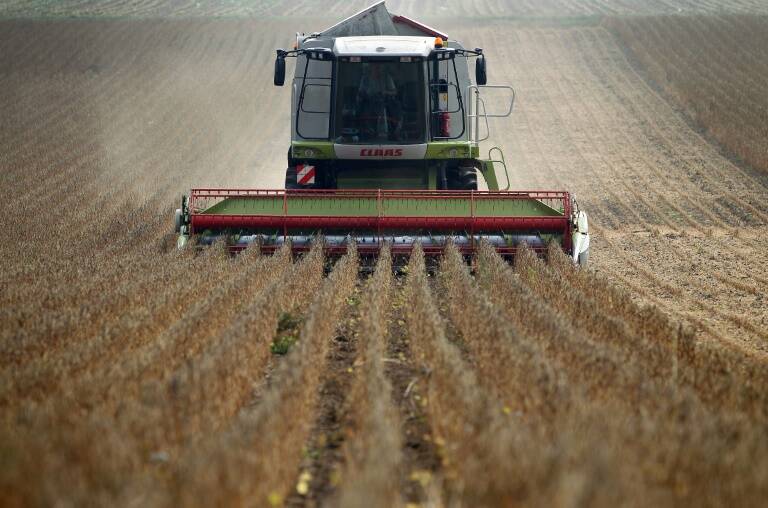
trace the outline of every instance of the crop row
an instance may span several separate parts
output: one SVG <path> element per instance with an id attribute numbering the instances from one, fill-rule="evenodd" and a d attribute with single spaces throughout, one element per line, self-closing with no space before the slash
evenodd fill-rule
<path id="1" fill-rule="evenodd" d="M 40 467 L 47 472 L 42 479 L 51 485 L 42 489 L 41 496 L 69 474 L 80 479 L 80 489 L 73 488 L 71 499 L 103 492 L 103 482 L 122 477 L 128 490 L 141 479 L 148 460 L 157 455 L 164 461 L 175 459 L 197 440 L 229 424 L 234 414 L 249 404 L 254 382 L 263 375 L 270 356 L 270 343 L 280 315 L 300 312 L 313 299 L 322 279 L 323 267 L 322 249 L 317 246 L 294 266 L 290 262 L 290 250 L 287 246 L 272 257 L 258 257 L 258 249 L 250 250 L 233 261 L 227 257 L 220 260 L 221 268 L 246 279 L 254 295 L 242 294 L 242 310 L 233 316 L 224 307 L 228 302 L 217 299 L 213 304 L 224 328 L 195 319 L 173 322 L 169 329 L 183 327 L 183 337 L 194 336 L 186 327 L 197 325 L 204 333 L 199 336 L 200 343 L 179 359 L 157 355 L 174 347 L 162 330 L 159 335 L 149 336 L 143 352 L 124 347 L 121 360 L 114 364 L 108 355 L 100 360 L 95 354 L 90 364 L 77 370 L 80 376 L 49 387 L 50 392 L 41 403 L 13 400 L 19 407 L 6 413 L 8 437 L 13 439 L 12 449 L 20 453 L 13 473 L 23 473 L 26 467 Z M 83 439 L 99 434 L 98 445 L 73 463 L 72 459 L 84 445 Z M 45 463 L 52 458 L 50 449 L 64 460 Z M 25 424 L 10 418 L 14 415 L 24 415 Z M 122 488 L 112 493 L 112 500 L 120 499 Z M 122 365 L 134 365 L 128 372 L 121 369 Z M 214 249 L 205 256 L 219 256 Z M 40 382 L 51 382 L 55 379 L 40 378 Z M 112 467 L 103 467 L 108 458 Z M 94 372 L 102 372 L 102 377 L 95 376 Z"/>
<path id="2" fill-rule="evenodd" d="M 406 324 L 415 361 L 422 363 L 428 372 L 426 399 L 427 415 L 441 459 L 446 483 L 445 494 L 449 503 L 509 505 L 524 501 L 547 474 L 545 462 L 535 450 L 537 429 L 526 423 L 524 416 L 501 403 L 484 389 L 471 364 L 465 361 L 460 350 L 446 335 L 446 327 L 434 300 L 424 265 L 423 251 L 418 246 L 412 253 L 406 290 Z"/>
<path id="3" fill-rule="evenodd" d="M 360 352 L 357 364 L 363 366 L 356 370 L 356 377 L 350 396 L 349 404 L 351 411 L 345 455 L 346 461 L 341 477 L 337 502 L 339 506 L 353 507 L 362 505 L 392 507 L 401 505 L 399 480 L 402 464 L 400 422 L 397 410 L 392 401 L 392 386 L 385 373 L 385 366 L 387 322 L 392 282 L 392 267 L 389 249 L 384 249 L 364 294 L 360 306 Z"/>
<path id="4" fill-rule="evenodd" d="M 544 344 L 525 336 L 523 331 L 510 320 L 508 314 L 499 308 L 494 307 L 489 297 L 475 283 L 463 258 L 456 247 L 450 245 L 441 264 L 440 283 L 446 290 L 447 307 L 445 311 L 460 333 L 461 344 L 478 364 L 488 368 L 478 369 L 479 382 L 500 397 L 503 406 L 516 414 L 537 415 L 550 413 L 565 402 L 562 385 L 564 381 L 560 373 L 552 369 L 545 359 Z"/>
<path id="5" fill-rule="evenodd" d="M 552 446 L 566 454 L 552 457 L 551 472 L 555 477 L 577 469 L 591 479 L 599 468 L 610 486 L 597 494 L 589 484 L 581 485 L 597 504 L 610 504 L 636 490 L 659 505 L 682 503 L 702 494 L 713 503 L 751 503 L 765 493 L 760 479 L 768 469 L 759 452 L 767 427 L 745 407 L 740 407 L 741 414 L 732 413 L 734 407 L 712 403 L 699 396 L 694 381 L 706 364 L 699 359 L 700 348 L 689 331 L 671 322 L 657 310 L 637 306 L 616 288 L 607 287 L 595 274 L 573 268 L 571 261 L 556 251 L 550 251 L 548 266 L 524 248 L 511 268 L 487 245 L 482 248 L 477 264 L 478 286 L 489 293 L 493 308 L 503 309 L 510 318 L 510 326 L 528 331 L 526 335 L 544 344 L 550 366 L 567 377 L 565 405 L 542 424 L 551 431 Z M 476 370 L 493 372 L 500 368 L 487 361 L 475 361 Z M 576 309 L 585 310 L 582 317 L 604 323 L 580 322 Z M 553 450 L 540 441 L 540 456 Z M 716 488 L 706 479 L 717 477 L 723 481 Z M 727 449 L 731 460 L 726 464 L 720 459 Z M 670 486 L 674 484 L 686 486 L 687 492 Z M 592 301 L 602 302 L 592 310 Z M 570 320 L 578 326 L 566 328 Z M 463 334 L 458 340 L 469 341 Z"/>
<path id="6" fill-rule="evenodd" d="M 278 277 L 270 279 L 265 276 L 266 282 L 254 302 L 234 320 L 231 326 L 218 336 L 194 359 L 154 382 L 157 390 L 163 390 L 163 386 L 172 386 L 172 390 L 168 390 L 170 399 L 165 405 L 165 422 L 183 421 L 183 436 L 176 435 L 176 439 L 182 439 L 186 442 L 215 431 L 219 426 L 228 422 L 233 414 L 245 405 L 252 394 L 254 378 L 258 378 L 264 372 L 270 357 L 270 345 L 281 317 L 287 315 L 302 315 L 314 298 L 322 282 L 324 261 L 322 249 L 319 243 L 314 245 L 310 252 Z"/>
<path id="7" fill-rule="evenodd" d="M 357 279 L 358 265 L 356 252 L 352 250 L 336 264 L 333 271 L 315 294 L 297 343 L 275 372 L 273 384 L 255 407 L 243 409 L 229 426 L 218 433 L 204 439 L 181 458 L 178 468 L 179 481 L 182 486 L 178 493 L 182 502 L 190 505 L 269 503 L 281 503 L 292 488 L 301 459 L 301 452 L 310 432 L 318 394 L 318 387 L 332 335 Z"/>

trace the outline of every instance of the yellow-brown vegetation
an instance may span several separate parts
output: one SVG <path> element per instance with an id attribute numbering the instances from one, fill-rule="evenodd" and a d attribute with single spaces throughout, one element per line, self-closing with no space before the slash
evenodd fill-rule
<path id="1" fill-rule="evenodd" d="M 122 15 L 168 13 L 170 2 L 106 2 L 5 2 L 0 11 L 11 16 L 32 3 L 54 15 L 76 3 L 80 14 L 115 13 L 113 19 L 0 20 L 0 219 L 0 506 L 173 506 L 186 505 L 265 506 L 442 506 L 761 506 L 768 497 L 768 268 L 765 246 L 768 200 L 764 176 L 732 164 L 685 123 L 673 105 L 678 104 L 724 146 L 757 167 L 764 147 L 765 38 L 762 18 L 629 18 L 602 22 L 591 14 L 673 12 L 678 5 L 716 11 L 724 2 L 676 0 L 461 2 L 398 3 L 404 12 L 447 8 L 459 18 L 435 24 L 459 39 L 486 49 L 492 82 L 515 84 L 519 99 L 509 124 L 492 124 L 497 143 L 506 150 L 513 188 L 565 188 L 575 191 L 593 226 L 592 268 L 578 269 L 555 247 L 544 261 L 523 248 L 511 266 L 486 245 L 470 260 L 450 246 L 432 274 L 418 247 L 405 270 L 384 253 L 367 282 L 354 250 L 338 261 L 326 258 L 319 243 L 296 259 L 286 247 L 266 257 L 255 246 L 233 258 L 222 245 L 176 252 L 171 217 L 181 193 L 193 186 L 273 187 L 281 183 L 288 132 L 287 90 L 274 89 L 269 75 L 275 47 L 286 47 L 295 31 L 318 29 L 328 24 L 299 16 L 316 13 L 314 0 L 292 4 L 287 18 L 190 18 L 187 13 L 231 15 L 246 3 L 175 2 L 177 19 L 131 19 Z M 589 17 L 508 21 L 510 11 L 525 16 L 545 8 Z M 283 4 L 256 2 L 248 12 L 276 16 Z M 731 8 L 745 12 L 761 7 L 756 0 L 731 0 Z M 365 6 L 360 2 L 335 2 L 339 11 Z M 643 78 L 648 76 L 665 91 L 661 97 Z"/>
<path id="2" fill-rule="evenodd" d="M 382 253 L 360 304 L 360 332 L 361 352 L 356 363 L 354 384 L 350 394 L 351 420 L 346 454 L 347 458 L 341 477 L 338 502 L 339 506 L 354 507 L 364 505 L 374 507 L 394 507 L 402 504 L 400 493 L 400 468 L 402 463 L 400 423 L 396 408 L 392 402 L 392 386 L 385 373 L 387 321 L 391 291 L 392 268 L 389 250 L 387 247 Z"/>

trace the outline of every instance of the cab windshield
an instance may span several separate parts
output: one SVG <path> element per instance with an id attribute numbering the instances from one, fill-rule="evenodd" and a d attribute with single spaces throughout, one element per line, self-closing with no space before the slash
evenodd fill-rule
<path id="1" fill-rule="evenodd" d="M 426 116 L 424 78 L 424 61 L 409 57 L 398 57 L 394 59 L 368 59 L 357 57 L 348 57 L 338 60 L 338 68 L 335 125 L 335 142 L 346 144 L 413 144 L 426 142 Z"/>

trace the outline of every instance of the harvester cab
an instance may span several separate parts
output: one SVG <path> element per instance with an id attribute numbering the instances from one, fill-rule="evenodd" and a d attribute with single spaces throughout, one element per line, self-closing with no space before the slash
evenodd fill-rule
<path id="1" fill-rule="evenodd" d="M 305 250 L 313 237 L 322 233 L 329 252 L 345 252 L 349 242 L 356 242 L 359 251 L 375 254 L 388 241 L 393 251 L 407 253 L 419 241 L 426 254 L 439 254 L 449 240 L 470 255 L 481 241 L 491 242 L 502 255 L 511 256 L 522 242 L 543 253 L 549 242 L 556 242 L 580 264 L 586 263 L 589 245 L 587 217 L 570 194 L 564 191 L 510 191 L 508 171 L 501 149 L 494 147 L 482 158 L 479 144 L 490 136 L 488 118 L 511 116 L 516 94 L 510 85 L 487 85 L 486 58 L 481 48 L 467 49 L 446 34 L 407 17 L 390 14 L 382 1 L 323 31 L 297 35 L 294 50 L 277 50 L 274 84 L 281 87 L 286 81 L 286 58 L 296 59 L 291 87 L 291 140 L 285 174 L 285 190 L 194 189 L 176 213 L 180 246 L 193 232 L 203 244 L 225 238 L 235 250 L 257 240 L 267 252 L 288 240 L 295 250 Z M 485 93 L 506 99 L 499 111 L 486 111 Z M 469 75 L 470 62 L 474 62 L 474 84 Z M 478 191 L 478 176 L 487 189 Z M 501 188 L 496 173 L 505 176 Z"/>
<path id="2" fill-rule="evenodd" d="M 478 190 L 478 172 L 483 175 L 490 190 L 499 190 L 493 162 L 479 158 L 480 129 L 487 126 L 487 116 L 509 116 L 513 108 L 514 90 L 507 85 L 494 88 L 508 92 L 508 106 L 503 113 L 487 115 L 478 88 L 486 85 L 485 59 L 481 49 L 468 50 L 445 34 L 402 16 L 391 15 L 382 2 L 322 32 L 297 36 L 296 47 L 293 51 L 278 50 L 275 68 L 275 85 L 283 85 L 285 78 L 285 58 L 297 58 L 292 86 L 292 137 L 285 182 L 286 189 L 377 189 Z M 471 82 L 467 64 L 470 58 L 475 58 L 475 85 Z M 502 159 L 497 164 L 506 170 Z"/>

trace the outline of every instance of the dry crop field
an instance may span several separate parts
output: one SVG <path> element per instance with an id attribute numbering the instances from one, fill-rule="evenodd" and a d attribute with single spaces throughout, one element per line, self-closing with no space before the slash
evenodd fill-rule
<path id="1" fill-rule="evenodd" d="M 601 14 L 656 14 L 688 10 L 693 1 L 438 2 L 462 14 L 433 24 L 488 54 L 490 83 L 513 83 L 520 98 L 512 119 L 491 125 L 510 163 L 513 188 L 571 188 L 591 215 L 593 267 L 576 271 L 556 248 L 543 261 L 524 249 L 511 266 L 484 248 L 469 267 L 452 248 L 431 272 L 417 248 L 405 269 L 394 271 L 386 253 L 370 275 L 361 275 L 355 252 L 333 262 L 318 248 L 295 260 L 284 250 L 269 258 L 252 249 L 234 258 L 216 246 L 201 253 L 175 251 L 171 219 L 178 197 L 192 186 L 278 186 L 282 181 L 289 127 L 287 91 L 270 85 L 274 48 L 289 46 L 294 31 L 321 29 L 337 19 L 311 19 L 313 2 L 297 2 L 284 13 L 277 2 L 179 2 L 171 13 L 163 2 L 4 2 L 0 24 L 0 213 L 5 232 L 0 253 L 0 498 L 2 506 L 75 505 L 424 506 L 760 506 L 768 496 L 768 284 L 768 174 L 758 156 L 765 153 L 766 53 L 744 33 L 765 34 L 765 18 L 736 16 L 600 18 Z M 731 0 L 731 13 L 759 13 L 761 1 Z M 416 3 L 392 2 L 391 11 L 418 15 Z M 698 12 L 715 12 L 722 2 L 695 2 Z M 713 57 L 709 66 L 697 54 L 702 45 Z M 339 16 L 356 7 L 339 2 Z M 59 19 L 71 12 L 87 19 Z M 701 111 L 701 96 L 714 105 Z"/>
<path id="2" fill-rule="evenodd" d="M 97 17 L 101 16 L 162 17 L 230 17 L 253 16 L 280 17 L 293 16 L 323 18 L 332 13 L 334 17 L 331 21 L 336 21 L 370 6 L 374 0 L 298 0 L 290 2 L 275 0 L 126 0 L 5 0 L 0 7 L 0 16 L 11 17 L 45 16 L 50 17 Z M 469 2 L 430 0 L 415 2 L 411 0 L 387 0 L 387 6 L 393 12 L 408 16 L 417 16 L 421 19 L 440 18 L 517 18 L 576 17 L 585 16 L 717 13 L 723 12 L 745 14 L 768 13 L 768 6 L 761 0 L 515 0 L 476 0 Z"/>

